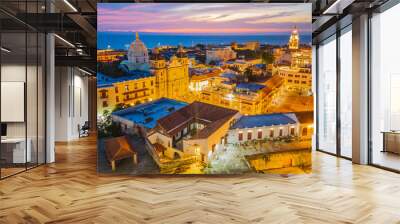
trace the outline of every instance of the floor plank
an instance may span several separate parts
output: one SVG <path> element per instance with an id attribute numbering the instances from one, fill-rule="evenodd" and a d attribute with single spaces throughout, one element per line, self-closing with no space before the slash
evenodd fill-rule
<path id="1" fill-rule="evenodd" d="M 91 137 L 66 144 L 57 144 L 56 163 L 40 167 L 0 181 L 0 223 L 211 223 L 400 223 L 400 175 L 368 166 L 353 165 L 348 161 L 317 152 L 313 154 L 313 174 L 286 176 L 275 175 L 217 176 L 155 176 L 142 177 L 120 176 L 98 176 L 96 172 L 96 139 Z"/>

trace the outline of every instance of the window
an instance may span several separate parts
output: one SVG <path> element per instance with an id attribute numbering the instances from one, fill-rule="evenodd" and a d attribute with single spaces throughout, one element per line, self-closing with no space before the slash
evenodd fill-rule
<path id="1" fill-rule="evenodd" d="M 262 130 L 258 130 L 258 136 L 257 134 L 258 139 L 262 139 Z"/>
<path id="2" fill-rule="evenodd" d="M 340 155 L 350 158 L 352 157 L 352 33 L 351 29 L 340 36 L 340 95 L 339 93 L 340 101 Z"/>
<path id="3" fill-rule="evenodd" d="M 115 93 L 118 93 L 118 87 L 116 85 L 115 89 Z"/>
<path id="4" fill-rule="evenodd" d="M 272 138 L 274 137 L 274 130 L 272 129 L 270 129 L 269 137 Z"/>
<path id="5" fill-rule="evenodd" d="M 238 141 L 242 141 L 243 139 L 243 133 L 241 132 L 239 132 L 238 137 Z"/>
<path id="6" fill-rule="evenodd" d="M 400 171 L 400 134 L 398 134 L 400 130 L 400 72 L 399 59 L 398 55 L 400 50 L 400 46 L 398 40 L 398 29 L 393 27 L 397 27 L 400 20 L 400 3 L 379 14 L 373 16 L 371 20 L 372 48 L 371 61 L 372 70 L 370 83 L 371 87 L 370 108 L 370 118 L 371 122 L 370 127 L 372 145 L 371 146 L 371 153 L 372 163 L 378 165 Z M 397 132 L 393 133 L 392 130 Z"/>
<path id="7" fill-rule="evenodd" d="M 116 101 L 118 104 L 119 100 L 119 96 L 116 96 Z"/>
<path id="8" fill-rule="evenodd" d="M 292 127 L 290 129 L 290 135 L 294 136 L 295 134 L 295 129 L 296 128 Z"/>
<path id="9" fill-rule="evenodd" d="M 302 131 L 302 136 L 307 136 L 308 131 L 307 128 L 303 128 Z"/>
<path id="10" fill-rule="evenodd" d="M 336 153 L 336 93 L 336 44 L 336 36 L 333 37 L 322 43 L 320 45 L 318 49 L 318 79 L 317 99 L 318 109 L 317 113 L 318 119 L 318 149 L 332 153 Z"/>
<path id="11" fill-rule="evenodd" d="M 247 134 L 247 140 L 251 140 L 252 138 L 252 133 L 250 130 Z"/>
<path id="12" fill-rule="evenodd" d="M 103 104 L 103 108 L 108 107 L 108 105 L 107 101 L 103 101 L 102 106 Z"/>
<path id="13" fill-rule="evenodd" d="M 129 91 L 129 86 L 127 85 L 125 85 L 125 92 Z"/>
<path id="14" fill-rule="evenodd" d="M 101 94 L 101 98 L 103 99 L 107 98 L 107 92 L 106 91 L 102 91 Z"/>
<path id="15" fill-rule="evenodd" d="M 280 128 L 279 133 L 279 137 L 282 137 L 283 135 L 283 130 L 284 129 Z"/>

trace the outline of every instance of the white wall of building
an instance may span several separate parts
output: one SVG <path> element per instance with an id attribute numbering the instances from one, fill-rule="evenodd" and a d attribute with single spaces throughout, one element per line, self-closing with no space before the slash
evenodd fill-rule
<path id="1" fill-rule="evenodd" d="M 250 140 L 248 138 L 248 133 L 251 133 L 251 140 L 270 139 L 270 133 L 273 132 L 273 138 L 283 137 L 290 136 L 291 134 L 291 128 L 294 128 L 294 136 L 298 136 L 299 134 L 299 125 L 297 124 L 288 124 L 290 125 L 268 126 L 250 128 L 238 129 L 233 129 L 229 130 L 228 137 L 228 143 L 233 143 L 231 144 L 239 143 L 243 143 Z M 262 136 L 263 137 L 259 138 L 258 139 L 258 134 L 261 130 Z M 243 136 L 241 141 L 239 141 L 239 134 L 242 133 L 242 137 Z M 282 129 L 282 136 L 280 136 L 280 133 Z"/>

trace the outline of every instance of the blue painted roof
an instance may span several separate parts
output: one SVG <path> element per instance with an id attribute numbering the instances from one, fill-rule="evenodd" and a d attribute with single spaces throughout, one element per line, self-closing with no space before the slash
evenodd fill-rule
<path id="1" fill-rule="evenodd" d="M 232 73 L 224 73 L 219 76 L 230 79 L 236 79 L 236 74 Z"/>
<path id="2" fill-rule="evenodd" d="M 106 75 L 102 73 L 97 73 L 97 87 L 100 88 L 108 87 L 115 83 L 138 79 L 143 78 L 151 77 L 152 76 L 150 72 L 142 71 L 130 71 L 129 73 L 123 76 L 117 77 L 113 77 Z"/>
<path id="3" fill-rule="evenodd" d="M 233 129 L 238 129 L 249 128 L 260 127 L 278 125 L 296 124 L 297 123 L 297 119 L 293 113 L 286 114 L 280 113 L 276 113 L 278 114 L 265 114 L 259 115 L 243 116 L 230 128 Z"/>
<path id="4" fill-rule="evenodd" d="M 266 87 L 265 85 L 254 83 L 241 83 L 237 84 L 236 88 L 239 89 L 243 89 L 251 91 L 256 92 Z"/>
<path id="5" fill-rule="evenodd" d="M 255 64 L 256 67 L 262 69 L 264 69 L 266 66 L 266 64 Z"/>
<path id="6" fill-rule="evenodd" d="M 187 105 L 187 103 L 166 98 L 162 98 L 155 101 L 142 104 L 132 107 L 118 111 L 112 113 L 112 115 L 121 117 L 125 119 L 129 120 L 136 124 L 150 129 L 155 127 L 158 120 L 174 112 Z"/>

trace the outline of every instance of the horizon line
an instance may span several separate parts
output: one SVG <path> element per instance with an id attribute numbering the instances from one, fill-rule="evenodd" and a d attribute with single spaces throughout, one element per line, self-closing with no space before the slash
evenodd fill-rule
<path id="1" fill-rule="evenodd" d="M 255 33 L 249 32 L 251 33 L 237 32 L 225 32 L 213 33 L 207 32 L 209 33 L 193 32 L 189 32 L 185 33 L 181 32 L 177 33 L 178 32 L 148 32 L 142 31 L 144 32 L 138 31 L 139 35 L 142 34 L 154 34 L 173 35 L 272 35 L 291 35 L 291 32 L 265 32 Z M 102 31 L 98 31 L 98 33 L 132 33 L 132 35 L 135 35 L 136 31 L 122 31 L 108 30 L 104 30 Z M 313 33 L 309 32 L 299 32 L 300 34 L 305 35 L 310 35 Z"/>

